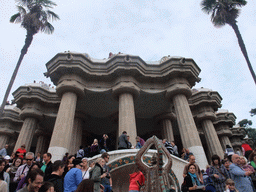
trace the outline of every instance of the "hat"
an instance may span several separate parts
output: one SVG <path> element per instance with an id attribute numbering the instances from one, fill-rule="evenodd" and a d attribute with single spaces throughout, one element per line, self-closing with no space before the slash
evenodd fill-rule
<path id="1" fill-rule="evenodd" d="M 3 158 L 6 160 L 10 160 L 11 159 L 9 155 L 7 155 Z"/>

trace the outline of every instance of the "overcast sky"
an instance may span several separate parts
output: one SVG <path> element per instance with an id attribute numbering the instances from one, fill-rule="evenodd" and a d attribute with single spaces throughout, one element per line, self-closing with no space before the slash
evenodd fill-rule
<path id="1" fill-rule="evenodd" d="M 57 6 L 53 10 L 62 19 L 52 23 L 56 31 L 51 35 L 40 33 L 36 34 L 27 54 L 24 58 L 13 87 L 12 92 L 22 85 L 33 82 L 33 80 L 51 83 L 43 74 L 46 70 L 45 64 L 57 53 L 69 50 L 88 54 L 92 57 L 98 59 L 107 58 L 110 51 L 114 53 L 121 52 L 139 56 L 146 61 L 156 61 L 167 55 L 193 58 L 201 70 L 199 77 L 203 79 L 193 88 L 206 87 L 218 92 L 222 97 L 222 109 L 227 109 L 235 114 L 238 121 L 245 118 L 252 119 L 256 128 L 256 117 L 250 117 L 249 110 L 256 107 L 256 87 L 251 76 L 245 60 L 241 52 L 233 29 L 228 25 L 221 28 L 215 28 L 210 21 L 210 16 L 201 11 L 199 0 L 126 0 L 98 0 L 94 1 L 84 0 L 56 0 Z M 24 43 L 26 32 L 19 24 L 9 24 L 9 18 L 17 11 L 14 0 L 0 0 L 0 24 L 1 28 L 0 55 L 0 102 L 1 102 Z M 256 71 L 256 53 L 255 49 L 256 41 L 256 10 L 255 1 L 248 1 L 247 5 L 242 8 L 238 23 L 239 28 L 248 51 L 249 57 L 254 68 Z M 13 98 L 11 94 L 9 101 Z"/>

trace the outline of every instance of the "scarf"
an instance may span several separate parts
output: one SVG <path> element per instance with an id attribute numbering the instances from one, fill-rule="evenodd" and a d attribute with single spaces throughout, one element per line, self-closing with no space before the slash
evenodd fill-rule
<path id="1" fill-rule="evenodd" d="M 195 185 L 200 186 L 201 185 L 198 179 L 196 174 L 195 173 L 193 174 L 189 172 L 188 173 L 190 176 L 192 180 L 193 185 L 197 184 Z"/>
<path id="2" fill-rule="evenodd" d="M 255 169 L 256 167 L 255 163 L 256 162 L 252 161 L 250 163 L 253 168 Z"/>

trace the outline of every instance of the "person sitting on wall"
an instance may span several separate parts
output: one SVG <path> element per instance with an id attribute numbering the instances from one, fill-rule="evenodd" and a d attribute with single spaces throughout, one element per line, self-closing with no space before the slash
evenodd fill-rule
<path id="1" fill-rule="evenodd" d="M 99 154 L 100 153 L 100 149 L 98 144 L 98 140 L 96 139 L 95 138 L 90 148 L 90 156 L 92 157 Z"/>
<path id="2" fill-rule="evenodd" d="M 128 145 L 127 132 L 125 131 L 123 131 L 119 138 L 118 143 L 118 149 L 128 149 Z"/>
<path id="3" fill-rule="evenodd" d="M 167 139 L 163 139 L 162 142 L 165 147 L 169 152 L 171 154 L 173 154 L 173 148 L 171 144 L 171 143 L 168 142 Z"/>
<path id="4" fill-rule="evenodd" d="M 103 134 L 103 136 L 99 143 L 100 147 L 100 153 L 103 154 L 104 152 L 108 152 L 110 149 L 111 141 L 107 134 Z"/>
<path id="5" fill-rule="evenodd" d="M 15 155 L 17 157 L 19 157 L 23 159 L 26 153 L 25 144 L 22 144 L 24 145 L 20 145 L 22 146 L 16 150 Z"/>

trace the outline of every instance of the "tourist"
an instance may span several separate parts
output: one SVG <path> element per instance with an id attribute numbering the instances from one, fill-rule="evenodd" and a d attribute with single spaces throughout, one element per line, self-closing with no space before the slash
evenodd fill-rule
<path id="1" fill-rule="evenodd" d="M 189 164 L 188 167 L 188 171 L 186 177 L 185 175 L 184 182 L 182 184 L 182 191 L 187 191 L 200 192 L 204 190 L 204 185 L 203 187 L 198 176 L 196 173 L 197 173 L 196 166 L 193 164 Z"/>
<path id="2" fill-rule="evenodd" d="M 195 174 L 196 174 L 199 179 L 200 182 L 203 183 L 203 176 L 201 172 L 200 168 L 195 162 L 195 157 L 194 155 L 190 155 L 189 159 L 189 163 L 186 165 L 185 166 L 183 172 L 183 177 L 185 178 L 187 176 L 189 168 L 188 168 L 190 164 L 193 164 L 195 166 L 196 170 Z"/>
<path id="3" fill-rule="evenodd" d="M 10 157 L 11 156 L 7 155 L 4 157 L 5 163 L 4 171 L 6 172 L 7 170 L 10 166 L 11 165 L 10 161 Z"/>
<path id="4" fill-rule="evenodd" d="M 127 133 L 126 131 L 123 131 L 121 135 L 119 136 L 118 143 L 118 149 L 128 149 L 128 146 Z"/>
<path id="5" fill-rule="evenodd" d="M 235 154 L 233 148 L 229 146 L 231 145 L 226 145 L 226 148 L 225 153 L 228 157 L 229 161 L 231 161 L 232 154 L 233 156 Z"/>
<path id="6" fill-rule="evenodd" d="M 22 159 L 20 158 L 18 158 L 14 160 L 12 164 L 7 170 L 6 172 L 9 173 L 10 177 L 10 192 L 14 192 L 16 190 L 18 183 L 13 181 L 14 178 L 19 166 L 21 166 L 22 162 Z"/>
<path id="7" fill-rule="evenodd" d="M 95 138 L 90 148 L 90 156 L 92 157 L 99 154 L 100 152 L 99 145 L 98 144 L 98 140 L 96 139 Z"/>
<path id="8" fill-rule="evenodd" d="M 186 150 L 186 148 L 183 148 L 180 155 L 181 159 L 185 160 Z"/>
<path id="9" fill-rule="evenodd" d="M 189 160 L 190 155 L 193 155 L 192 151 L 191 153 L 189 149 L 185 149 L 185 153 L 184 160 Z"/>
<path id="10" fill-rule="evenodd" d="M 17 149 L 15 153 L 16 157 L 19 157 L 23 159 L 26 153 L 25 144 L 21 145 L 21 147 Z"/>
<path id="11" fill-rule="evenodd" d="M 91 169 L 95 166 L 95 162 L 92 160 L 90 161 L 89 162 L 89 166 Z"/>
<path id="12" fill-rule="evenodd" d="M 248 144 L 244 141 L 242 141 L 242 143 L 241 147 L 243 150 L 245 154 L 243 154 L 246 158 L 247 160 L 252 152 L 252 149 L 249 144 Z"/>
<path id="13" fill-rule="evenodd" d="M 64 158 L 63 156 L 62 160 L 66 165 L 69 155 L 69 153 L 65 153 Z"/>
<path id="14" fill-rule="evenodd" d="M 48 180 L 48 177 L 51 175 L 52 171 L 52 166 L 51 157 L 52 157 L 51 153 L 45 153 L 43 156 L 44 163 L 43 164 L 41 168 L 41 170 L 45 173 L 44 180 Z"/>
<path id="15" fill-rule="evenodd" d="M 249 163 L 254 169 L 255 171 L 256 169 L 256 152 L 252 152 L 250 155 L 248 161 L 249 159 Z"/>
<path id="16" fill-rule="evenodd" d="M 5 164 L 6 164 L 4 160 L 0 159 L 0 180 L 2 180 L 6 182 L 9 189 L 10 180 L 10 178 L 9 174 L 4 171 Z"/>
<path id="17" fill-rule="evenodd" d="M 35 157 L 34 161 L 37 162 L 41 164 L 42 163 L 42 159 L 41 154 L 40 152 L 37 152 L 37 156 Z"/>
<path id="18" fill-rule="evenodd" d="M 226 184 L 226 179 L 229 178 L 228 174 L 225 168 L 221 163 L 220 161 L 220 157 L 217 155 L 213 155 L 212 158 L 212 166 L 211 166 L 209 171 L 209 175 L 211 178 L 213 182 L 213 184 L 216 190 L 216 192 L 223 192 L 225 190 Z"/>
<path id="19" fill-rule="evenodd" d="M 57 192 L 62 192 L 64 191 L 63 180 L 62 176 L 64 172 L 65 165 L 64 162 L 60 161 L 61 160 L 56 160 L 52 165 L 52 172 L 51 174 L 46 181 L 48 181 L 52 183 L 53 183 L 54 187 L 54 190 Z"/>
<path id="20" fill-rule="evenodd" d="M 167 139 L 163 139 L 162 142 L 163 144 L 170 154 L 173 154 L 173 148 L 170 142 L 167 141 Z"/>
<path id="21" fill-rule="evenodd" d="M 138 135 L 136 138 L 136 146 L 135 147 L 136 149 L 140 149 L 142 146 L 140 142 L 140 137 Z"/>
<path id="22" fill-rule="evenodd" d="M 143 174 L 138 168 L 137 165 L 134 173 L 130 174 L 129 185 L 129 192 L 139 192 L 141 187 L 145 184 L 145 178 Z"/>
<path id="23" fill-rule="evenodd" d="M 178 157 L 179 157 L 178 148 L 177 146 L 176 146 L 174 141 L 171 142 L 171 143 L 173 150 L 173 154 Z"/>
<path id="24" fill-rule="evenodd" d="M 7 182 L 1 179 L 0 180 L 0 191 L 3 192 L 8 192 L 9 191 Z"/>
<path id="25" fill-rule="evenodd" d="M 90 170 L 90 180 L 91 178 L 94 182 L 94 192 L 100 192 L 100 187 L 101 179 L 107 176 L 107 173 L 103 173 L 103 167 L 105 163 L 104 159 L 102 158 L 98 158 L 96 161 L 96 163 L 94 167 Z"/>
<path id="26" fill-rule="evenodd" d="M 105 152 L 108 152 L 110 150 L 111 142 L 111 141 L 107 134 L 103 134 L 103 136 L 99 143 L 100 147 L 100 152 L 101 154 Z"/>
<path id="27" fill-rule="evenodd" d="M 36 169 L 31 171 L 30 172 L 27 177 L 28 184 L 23 188 L 17 191 L 18 192 L 38 192 L 39 190 L 43 184 L 43 180 L 44 174 L 42 170 L 40 169 Z"/>
<path id="28" fill-rule="evenodd" d="M 236 190 L 235 186 L 235 182 L 231 179 L 230 178 L 226 180 L 226 190 L 223 192 L 238 192 L 238 190 Z"/>
<path id="29" fill-rule="evenodd" d="M 76 192 L 93 192 L 94 190 L 94 184 L 93 180 L 87 179 L 86 179 L 82 181 L 78 186 L 76 190 Z"/>
<path id="30" fill-rule="evenodd" d="M 224 167 L 227 171 L 228 175 L 228 178 L 231 178 L 230 168 L 229 167 L 230 163 L 229 160 L 224 159 L 223 158 L 222 163 Z"/>
<path id="31" fill-rule="evenodd" d="M 232 156 L 232 161 L 233 163 L 228 167 L 230 167 L 230 171 L 232 179 L 235 183 L 235 187 L 236 187 L 238 191 L 245 192 L 253 192 L 253 187 L 250 178 L 247 176 L 251 175 L 251 171 L 246 171 L 242 170 L 240 166 L 241 162 L 239 155 L 235 154 L 233 155 Z"/>
<path id="32" fill-rule="evenodd" d="M 25 156 L 26 163 L 22 165 L 19 167 L 16 173 L 14 178 L 14 182 L 19 181 L 24 177 L 26 176 L 28 172 L 30 167 L 31 167 L 34 157 L 34 153 L 30 152 L 28 152 Z M 24 159 L 23 162 L 24 163 Z"/>
<path id="33" fill-rule="evenodd" d="M 53 183 L 49 182 L 45 181 L 47 182 L 44 182 L 44 183 L 39 190 L 39 192 L 55 192 L 55 189 Z"/>
<path id="34" fill-rule="evenodd" d="M 1 157 L 4 158 L 7 154 L 7 150 L 9 146 L 10 145 L 6 144 L 5 147 L 0 150 L 0 159 Z"/>
<path id="35" fill-rule="evenodd" d="M 73 161 L 75 158 L 75 156 L 74 155 L 70 155 L 67 160 L 64 170 L 63 176 L 65 176 L 68 171 L 72 168 L 74 167 L 73 162 Z"/>
<path id="36" fill-rule="evenodd" d="M 31 171 L 36 169 L 40 169 L 40 164 L 36 163 L 35 163 L 30 166 L 32 167 L 30 167 L 28 172 L 26 176 L 21 179 L 18 184 L 17 189 L 18 190 L 24 187 L 28 182 L 28 175 Z"/>
<path id="37" fill-rule="evenodd" d="M 83 146 L 80 146 L 79 150 L 77 152 L 76 158 L 83 158 L 84 156 L 84 150 Z"/>
<path id="38" fill-rule="evenodd" d="M 101 183 L 104 187 L 104 192 L 111 192 L 112 190 L 112 180 L 110 172 L 110 169 L 107 165 L 107 164 L 109 161 L 110 156 L 108 156 L 110 155 L 106 152 L 102 154 L 101 157 L 102 158 L 104 159 L 105 163 L 103 167 L 103 173 L 107 173 L 106 177 L 105 177 L 101 179 Z"/>
<path id="39" fill-rule="evenodd" d="M 139 137 L 139 141 L 142 147 L 145 143 L 145 140 L 138 136 L 136 137 Z"/>
<path id="40" fill-rule="evenodd" d="M 72 163 L 73 163 L 74 167 L 75 168 L 70 169 L 65 176 L 64 181 L 64 192 L 74 192 L 77 188 L 77 187 L 80 183 L 82 180 L 82 173 L 81 169 L 82 167 L 82 163 L 81 159 L 77 158 L 78 159 L 74 159 Z"/>
<path id="41" fill-rule="evenodd" d="M 131 143 L 130 141 L 130 137 L 131 136 L 127 135 L 127 146 L 128 148 L 126 149 L 130 149 L 134 148 Z"/>
<path id="42" fill-rule="evenodd" d="M 91 168 L 92 167 L 89 167 L 88 159 L 84 157 L 82 160 L 82 167 L 81 172 L 82 170 L 82 176 L 83 180 L 88 179 L 89 179 L 90 175 L 89 172 Z"/>

